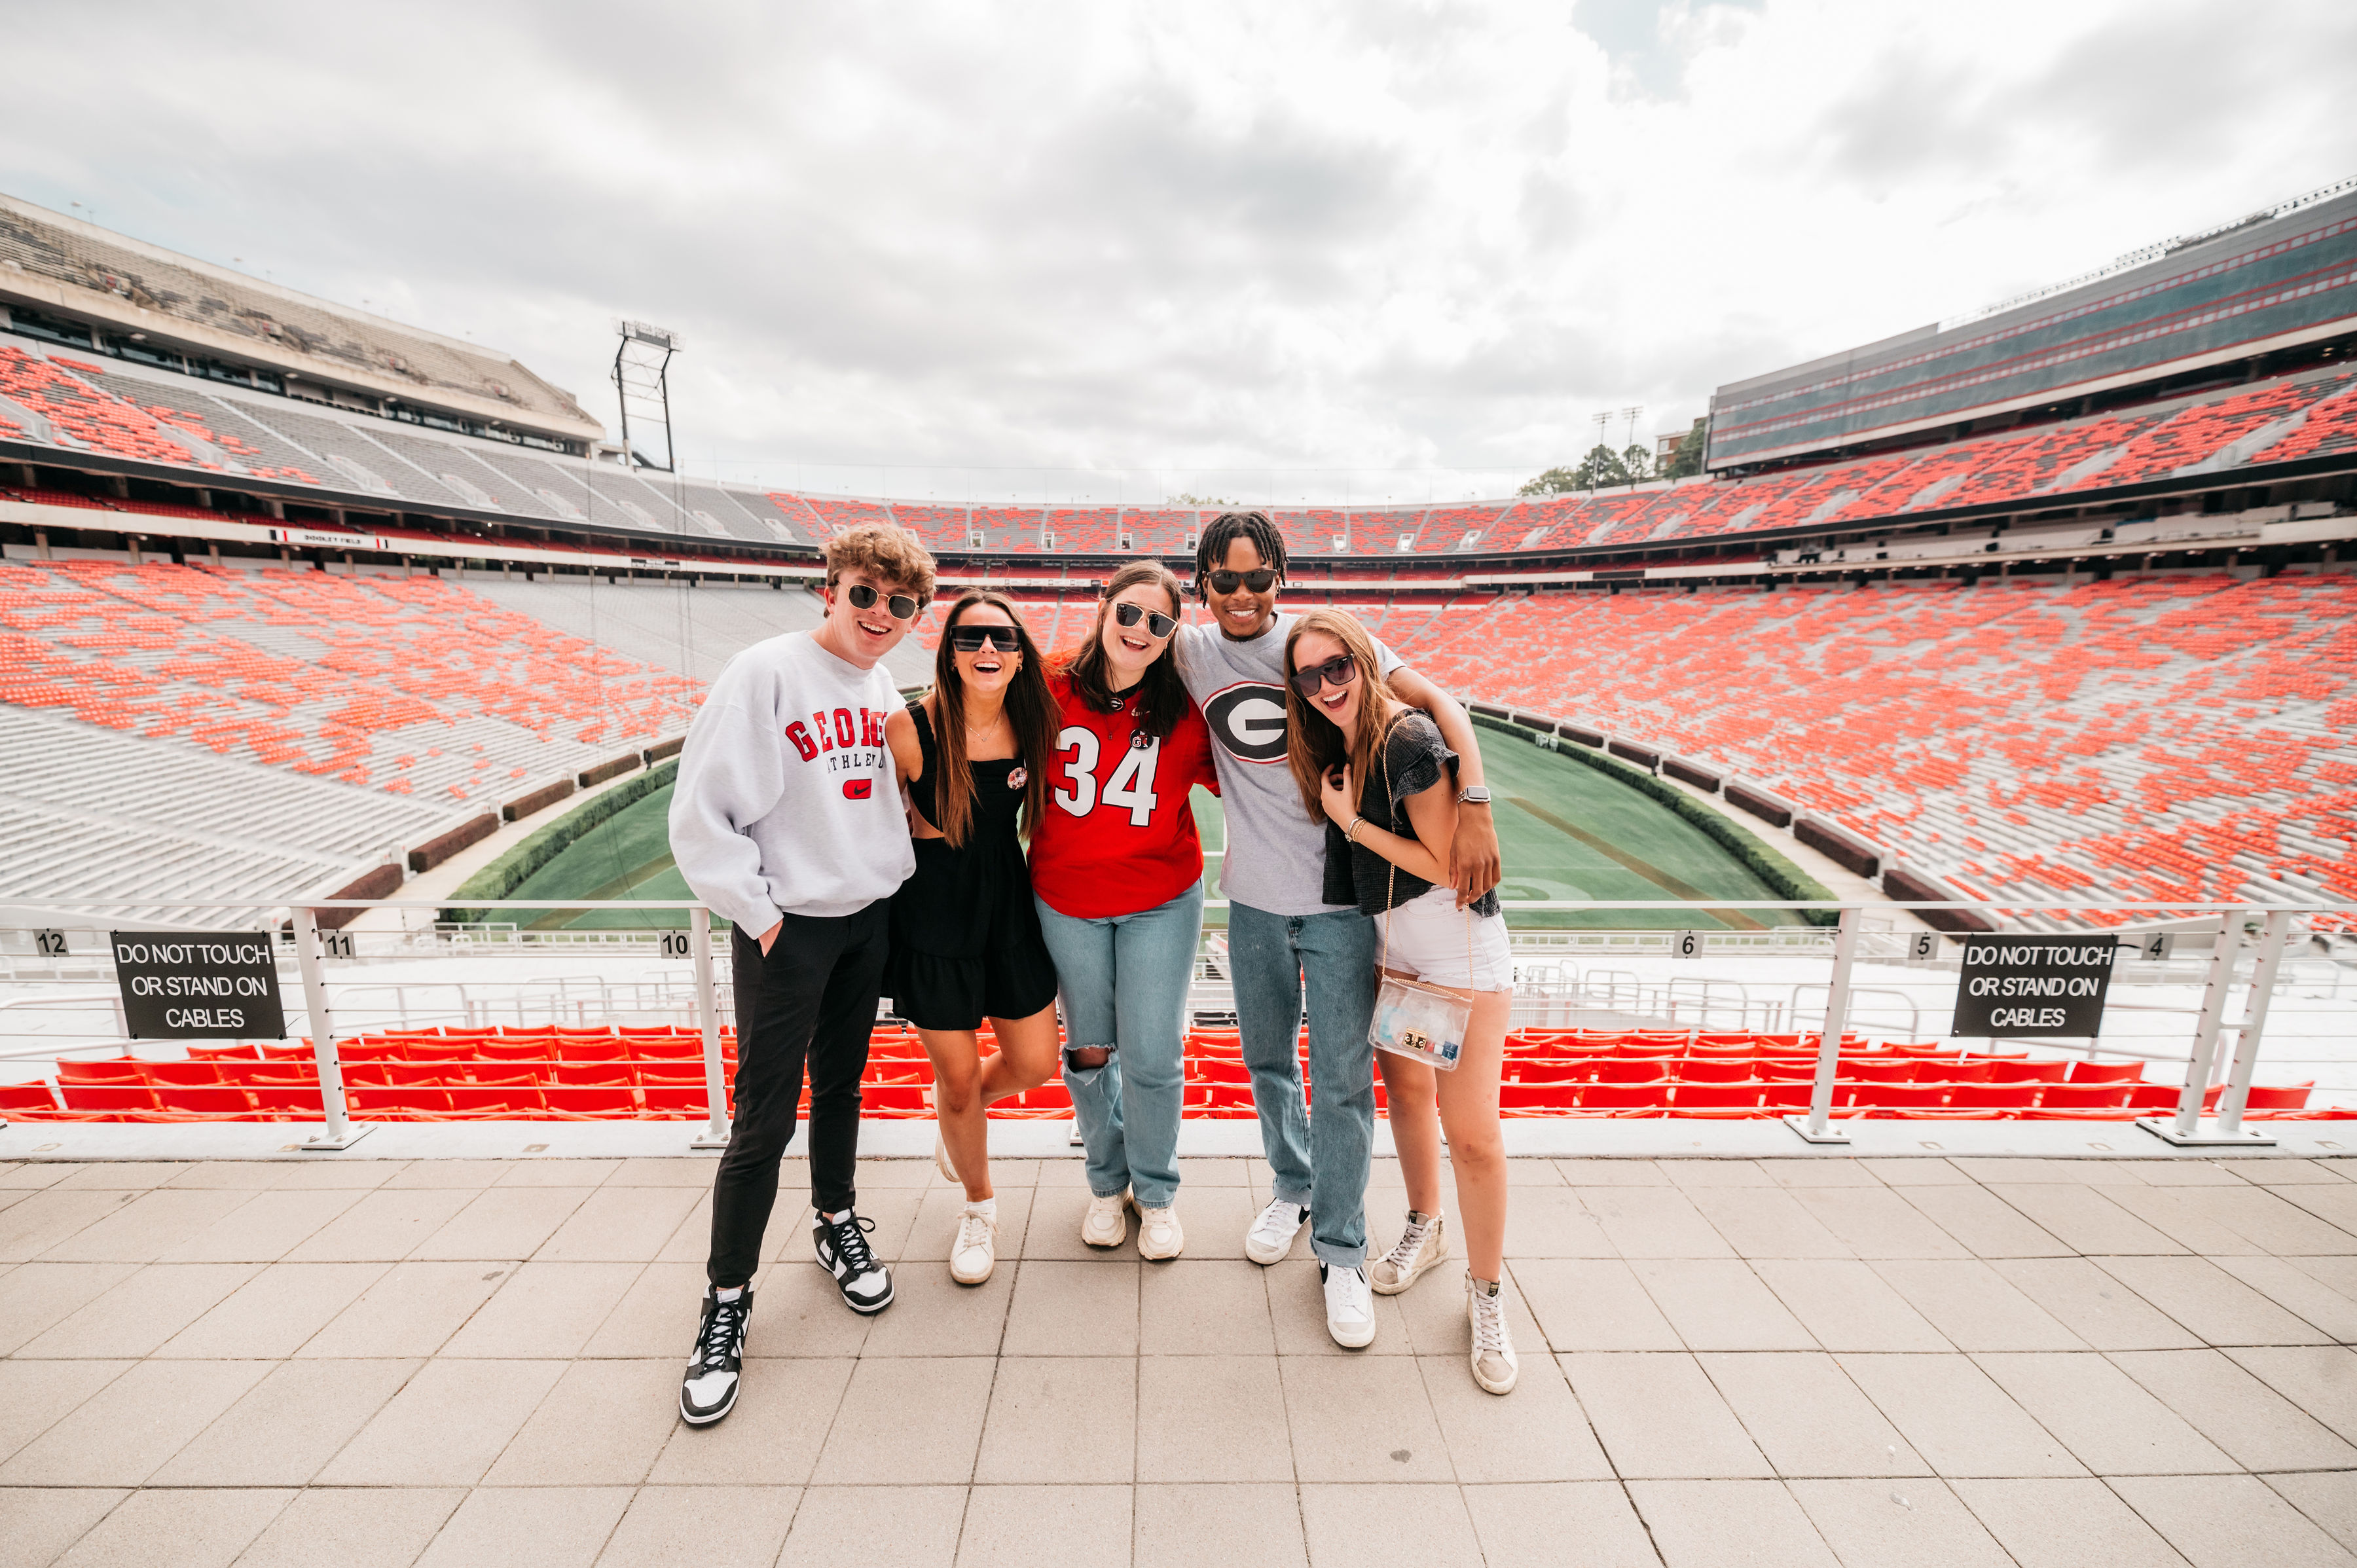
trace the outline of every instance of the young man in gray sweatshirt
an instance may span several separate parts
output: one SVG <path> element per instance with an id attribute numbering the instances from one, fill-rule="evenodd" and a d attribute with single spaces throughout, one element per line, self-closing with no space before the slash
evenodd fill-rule
<path id="1" fill-rule="evenodd" d="M 680 1402 L 683 1420 L 698 1426 L 723 1419 L 735 1404 L 755 1274 L 807 1068 L 811 1087 L 810 1165 L 814 1250 L 854 1311 L 872 1315 L 891 1304 L 892 1283 L 853 1207 L 861 1088 L 887 950 L 888 901 L 915 863 L 883 725 L 901 700 L 881 660 L 910 629 L 933 594 L 935 562 L 915 536 L 895 526 L 862 526 L 828 542 L 824 620 L 813 631 L 784 634 L 742 650 L 723 671 L 689 728 L 669 816 L 670 841 L 678 867 L 697 897 L 730 922 L 739 1050 L 732 1133 L 715 1177 L 707 1293 Z"/>

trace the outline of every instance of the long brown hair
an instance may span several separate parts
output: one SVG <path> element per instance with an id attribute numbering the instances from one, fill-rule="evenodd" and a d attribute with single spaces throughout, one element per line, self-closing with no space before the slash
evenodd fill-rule
<path id="1" fill-rule="evenodd" d="M 1184 605 L 1179 579 L 1157 560 L 1141 560 L 1122 566 L 1103 588 L 1092 633 L 1062 670 L 1075 693 L 1098 711 L 1113 712 L 1109 661 L 1103 645 L 1114 598 L 1133 586 L 1148 583 L 1166 594 L 1173 619 L 1183 618 Z M 1148 666 L 1142 678 L 1134 709 L 1138 727 L 1157 740 L 1168 737 L 1186 711 L 1189 700 L 1176 665 L 1176 630 L 1159 656 Z"/>
<path id="2" fill-rule="evenodd" d="M 1002 594 L 972 588 L 958 597 L 947 614 L 936 655 L 935 684 L 931 694 L 940 769 L 933 789 L 938 829 L 952 848 L 962 844 L 970 822 L 976 790 L 965 745 L 963 683 L 956 669 L 951 634 L 968 607 L 990 604 L 1005 612 L 1017 631 L 1020 665 L 1009 682 L 1005 698 L 1006 714 L 1015 732 L 1019 764 L 1027 772 L 1020 832 L 1027 840 L 1045 811 L 1047 762 L 1053 749 L 1059 712 L 1048 687 L 1042 659 L 1017 607 Z"/>
<path id="3" fill-rule="evenodd" d="M 1379 767 L 1380 743 L 1388 727 L 1386 721 L 1397 699 L 1380 671 L 1373 642 L 1357 618 L 1343 610 L 1322 607 L 1301 615 L 1288 630 L 1284 654 L 1285 694 L 1287 715 L 1287 761 L 1308 814 L 1314 822 L 1326 820 L 1320 798 L 1320 779 L 1331 768 L 1348 764 L 1356 787 L 1362 791 Z M 1363 683 L 1355 734 L 1347 736 L 1315 704 L 1302 698 L 1292 683 L 1297 641 L 1308 632 L 1322 632 L 1339 640 L 1359 669 L 1359 680 Z"/>

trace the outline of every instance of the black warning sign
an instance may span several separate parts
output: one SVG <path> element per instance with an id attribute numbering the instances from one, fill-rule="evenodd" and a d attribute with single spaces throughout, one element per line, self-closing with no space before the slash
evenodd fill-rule
<path id="1" fill-rule="evenodd" d="M 206 933 L 117 931 L 111 936 L 127 1031 L 131 1037 L 147 1039 L 280 1038 L 285 1034 L 273 940 L 265 932 Z"/>
<path id="2" fill-rule="evenodd" d="M 2096 936 L 1975 935 L 1966 939 L 1951 1035 L 1968 1037 L 2015 1036 L 2093 1037 L 2099 1033 L 2113 963 L 2121 945 L 2114 935 Z"/>

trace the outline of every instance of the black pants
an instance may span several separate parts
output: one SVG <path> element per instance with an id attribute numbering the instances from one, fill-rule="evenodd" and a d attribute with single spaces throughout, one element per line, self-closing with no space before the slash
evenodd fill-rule
<path id="1" fill-rule="evenodd" d="M 780 1164 L 794 1132 L 806 1058 L 811 1086 L 810 1165 L 813 1203 L 821 1211 L 838 1211 L 854 1206 L 860 1092 L 888 942 L 888 901 L 880 900 L 852 915 L 834 918 L 787 915 L 768 955 L 740 927 L 733 934 L 733 978 L 739 1049 L 732 1133 L 715 1177 L 708 1279 L 717 1288 L 748 1283 L 759 1266 L 761 1244 L 776 1197 Z"/>

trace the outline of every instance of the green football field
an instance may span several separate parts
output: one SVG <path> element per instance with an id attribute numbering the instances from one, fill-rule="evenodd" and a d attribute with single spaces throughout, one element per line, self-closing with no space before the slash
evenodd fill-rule
<path id="1" fill-rule="evenodd" d="M 1712 838 L 1663 804 L 1601 771 L 1502 736 L 1485 736 L 1485 770 L 1494 796 L 1504 871 L 1501 897 L 1515 899 L 1768 899 L 1778 895 Z M 667 787 L 651 794 L 586 833 L 514 891 L 513 897 L 684 898 L 692 897 L 669 854 L 665 827 L 671 792 Z M 1799 915 L 1779 910 L 1721 911 L 1715 917 L 1686 911 L 1510 912 L 1509 923 L 1522 928 L 1746 929 L 1800 923 Z M 679 926 L 684 918 L 672 911 L 552 911 L 536 918 L 524 912 L 518 923 L 535 928 L 611 929 Z M 1193 797 L 1215 897 L 1225 837 L 1219 800 L 1201 789 Z M 1209 910 L 1207 923 L 1224 925 L 1224 910 Z"/>

